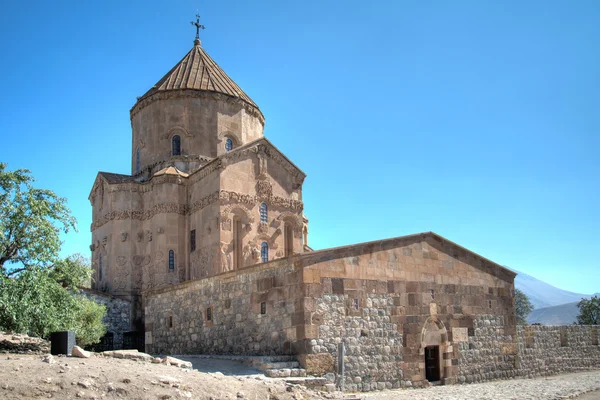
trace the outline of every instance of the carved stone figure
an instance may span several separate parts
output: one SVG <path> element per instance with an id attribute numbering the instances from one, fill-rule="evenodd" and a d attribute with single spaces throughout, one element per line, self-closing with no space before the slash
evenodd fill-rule
<path id="1" fill-rule="evenodd" d="M 127 239 L 128 233 L 126 232 L 121 232 L 121 242 L 125 242 Z"/>

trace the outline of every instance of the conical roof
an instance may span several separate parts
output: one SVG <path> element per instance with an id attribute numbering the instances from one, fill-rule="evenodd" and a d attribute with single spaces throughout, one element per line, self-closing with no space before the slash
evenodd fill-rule
<path id="1" fill-rule="evenodd" d="M 192 89 L 210 91 L 221 93 L 233 97 L 238 98 L 246 102 L 250 105 L 258 109 L 258 107 L 253 101 L 216 63 L 206 52 L 201 46 L 199 40 L 196 40 L 192 49 L 162 78 L 147 92 L 139 99 L 139 101 L 155 93 L 163 91 Z"/>

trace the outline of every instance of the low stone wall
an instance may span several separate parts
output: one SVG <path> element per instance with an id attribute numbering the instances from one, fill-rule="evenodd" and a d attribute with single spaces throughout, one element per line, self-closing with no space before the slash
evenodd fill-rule
<path id="1" fill-rule="evenodd" d="M 519 326 L 517 331 L 518 351 L 517 369 L 520 376 L 529 377 L 537 377 L 562 373 L 582 371 L 594 369 L 600 369 L 600 347 L 597 341 L 599 326 L 586 326 L 572 325 L 570 326 Z"/>
<path id="2" fill-rule="evenodd" d="M 470 331 L 466 341 L 454 342 L 460 356 L 458 383 L 472 383 L 498 379 L 504 379 L 516 377 L 537 377 L 572 372 L 600 369 L 600 346 L 598 346 L 598 326 L 530 326 L 517 326 L 516 338 L 504 333 L 504 322 L 502 316 L 482 315 L 473 320 L 474 329 Z"/>
<path id="3" fill-rule="evenodd" d="M 104 323 L 107 328 L 107 333 L 113 333 L 113 349 L 121 349 L 123 346 L 123 334 L 132 330 L 131 321 L 132 306 L 130 301 L 114 297 L 98 291 L 87 289 L 82 289 L 81 294 L 89 299 L 105 306 L 107 310 L 107 313 L 103 320 Z"/>

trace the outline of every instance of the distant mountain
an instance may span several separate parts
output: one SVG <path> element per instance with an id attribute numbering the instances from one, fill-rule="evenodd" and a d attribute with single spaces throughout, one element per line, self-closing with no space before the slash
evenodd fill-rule
<path id="1" fill-rule="evenodd" d="M 520 271 L 512 270 L 518 273 L 517 277 L 515 279 L 515 287 L 525 293 L 529 298 L 535 309 L 560 305 L 579 302 L 583 298 L 590 298 L 592 295 L 589 295 L 571 292 L 557 288 Z"/>
<path id="2" fill-rule="evenodd" d="M 579 313 L 579 309 L 577 306 L 578 302 L 573 302 L 560 305 L 536 309 L 531 312 L 527 319 L 527 323 L 531 324 L 534 323 L 540 323 L 544 325 L 570 325 L 576 322 L 576 317 Z"/>

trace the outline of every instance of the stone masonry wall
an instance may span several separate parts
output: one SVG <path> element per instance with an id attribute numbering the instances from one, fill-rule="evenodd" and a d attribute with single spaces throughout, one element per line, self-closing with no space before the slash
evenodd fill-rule
<path id="1" fill-rule="evenodd" d="M 304 307 L 301 279 L 295 267 L 286 260 L 276 261 L 177 285 L 166 289 L 159 289 L 145 294 L 146 350 L 151 353 L 275 355 L 293 353 L 292 342 L 298 337 L 304 337 L 303 327 L 304 321 L 296 318 L 296 309 Z M 208 309 L 212 319 L 208 320 Z"/>
<path id="2" fill-rule="evenodd" d="M 570 326 L 519 326 L 517 331 L 518 347 L 518 359 L 517 366 L 519 375 L 526 377 L 535 377 L 594 369 L 600 369 L 600 347 L 598 343 L 598 334 L 599 326 L 583 326 L 574 325 Z"/>
<path id="3" fill-rule="evenodd" d="M 105 305 L 107 312 L 103 320 L 108 332 L 112 332 L 114 334 L 113 339 L 113 345 L 115 349 L 121 349 L 123 345 L 123 333 L 128 332 L 132 330 L 131 321 L 132 306 L 131 302 L 123 299 L 121 299 L 91 290 L 82 290 L 80 294 L 97 303 Z"/>
<path id="4" fill-rule="evenodd" d="M 503 317 L 492 315 L 480 315 L 473 321 L 474 329 L 470 330 L 467 339 L 454 343 L 460 353 L 458 383 L 470 383 L 517 377 L 535 377 L 600 368 L 600 346 L 598 346 L 597 333 L 599 327 L 585 326 L 517 326 L 515 338 L 505 333 Z"/>
<path id="5" fill-rule="evenodd" d="M 335 357 L 337 353 L 337 345 L 343 341 L 346 347 L 345 367 L 346 371 L 345 379 L 346 385 L 346 390 L 356 391 L 397 388 L 401 387 L 402 373 L 402 337 L 397 325 L 391 321 L 390 311 L 393 306 L 393 298 L 387 295 L 377 294 L 369 294 L 361 311 L 354 310 L 353 302 L 343 295 L 327 294 L 317 300 L 317 313 L 323 317 L 323 324 L 319 326 L 319 339 L 312 340 L 311 353 L 316 354 L 327 352 Z"/>

